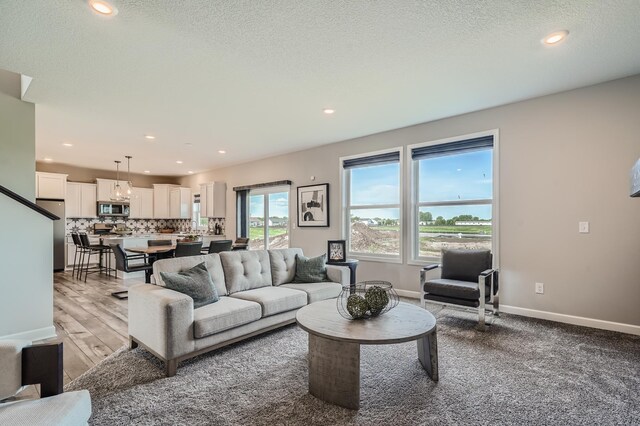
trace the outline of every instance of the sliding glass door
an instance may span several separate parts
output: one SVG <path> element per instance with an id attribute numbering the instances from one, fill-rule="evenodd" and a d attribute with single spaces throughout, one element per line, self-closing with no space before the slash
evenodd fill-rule
<path id="1" fill-rule="evenodd" d="M 289 193 L 288 189 L 276 188 L 270 188 L 269 190 L 251 191 L 249 195 L 249 206 L 248 211 L 250 212 L 249 223 L 249 247 L 253 250 L 283 248 L 289 248 Z"/>

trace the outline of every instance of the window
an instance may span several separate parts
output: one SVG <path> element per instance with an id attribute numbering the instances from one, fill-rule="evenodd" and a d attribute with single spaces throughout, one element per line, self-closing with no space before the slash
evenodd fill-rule
<path id="1" fill-rule="evenodd" d="M 400 260 L 402 239 L 401 176 L 401 149 L 397 148 L 393 150 L 369 154 L 362 156 L 345 158 L 341 159 L 343 170 L 343 233 L 348 242 L 348 250 L 350 255 L 361 258 L 388 260 Z"/>
<path id="2" fill-rule="evenodd" d="M 208 230 L 208 217 L 201 217 L 200 212 L 200 195 L 196 194 L 194 197 L 194 201 L 192 211 L 192 226 L 195 226 L 195 229 L 200 230 Z"/>
<path id="3" fill-rule="evenodd" d="M 254 190 L 250 190 L 248 195 L 249 229 L 249 248 L 254 250 L 263 249 L 289 248 L 289 188 L 277 187 L 273 188 Z"/>
<path id="4" fill-rule="evenodd" d="M 495 251 L 493 245 L 494 225 L 494 136 L 491 134 L 472 137 L 460 140 L 446 141 L 411 146 L 413 186 L 413 260 L 420 260 L 440 258 L 442 249 L 450 248 L 473 249 L 488 249 Z"/>

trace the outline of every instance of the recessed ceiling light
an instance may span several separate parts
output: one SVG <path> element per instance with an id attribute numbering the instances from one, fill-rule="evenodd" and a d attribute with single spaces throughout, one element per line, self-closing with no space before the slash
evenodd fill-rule
<path id="1" fill-rule="evenodd" d="M 107 2 L 103 0 L 89 0 L 89 4 L 94 11 L 102 15 L 107 16 L 115 16 L 118 12 L 117 8 L 116 8 Z"/>
<path id="2" fill-rule="evenodd" d="M 149 140 L 154 140 L 155 138 L 155 136 L 151 135 L 145 135 L 144 137 Z"/>
<path id="3" fill-rule="evenodd" d="M 74 145 L 71 143 L 63 143 L 62 145 L 66 147 L 71 147 Z"/>
<path id="4" fill-rule="evenodd" d="M 323 110 L 324 113 L 330 115 L 330 114 L 334 114 L 335 110 L 333 109 L 327 108 Z"/>
<path id="5" fill-rule="evenodd" d="M 177 160 L 176 163 L 179 164 L 183 164 L 183 161 L 181 160 Z"/>
<path id="6" fill-rule="evenodd" d="M 188 171 L 188 174 L 192 174 L 195 172 L 191 171 Z"/>
<path id="7" fill-rule="evenodd" d="M 148 170 L 145 170 L 144 172 L 145 174 L 149 174 L 152 173 Z"/>
<path id="8" fill-rule="evenodd" d="M 222 154 L 226 154 L 226 151 L 224 150 L 219 150 L 218 153 Z"/>
<path id="9" fill-rule="evenodd" d="M 561 30 L 563 31 L 558 31 L 550 34 L 541 41 L 545 44 L 550 45 L 554 45 L 562 41 L 566 38 L 569 33 L 567 30 Z"/>
<path id="10" fill-rule="evenodd" d="M 54 160 L 51 158 L 44 158 L 43 160 L 46 162 L 51 162 Z"/>

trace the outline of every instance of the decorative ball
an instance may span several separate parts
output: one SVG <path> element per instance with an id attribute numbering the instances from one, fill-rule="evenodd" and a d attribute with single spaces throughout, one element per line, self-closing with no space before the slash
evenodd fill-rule
<path id="1" fill-rule="evenodd" d="M 362 296 L 355 294 L 348 296 L 347 303 L 347 310 L 351 316 L 355 319 L 361 318 L 365 316 L 369 308 L 367 301 Z"/>
<path id="2" fill-rule="evenodd" d="M 375 316 L 379 315 L 389 302 L 389 297 L 386 290 L 378 286 L 374 286 L 366 290 L 365 295 L 365 300 L 371 312 L 371 316 Z"/>

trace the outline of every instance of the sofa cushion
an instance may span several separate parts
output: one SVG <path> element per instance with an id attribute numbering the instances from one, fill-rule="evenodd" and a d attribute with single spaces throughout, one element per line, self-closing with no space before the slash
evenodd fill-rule
<path id="1" fill-rule="evenodd" d="M 233 293 L 231 297 L 247 300 L 259 303 L 262 308 L 262 317 L 264 317 L 299 308 L 307 304 L 307 294 L 302 291 L 281 287 L 274 287 L 270 286 L 256 289 Z"/>
<path id="2" fill-rule="evenodd" d="M 294 278 L 296 269 L 296 255 L 303 255 L 302 249 L 298 248 L 289 248 L 287 249 L 276 249 L 268 251 L 269 255 L 272 275 L 272 285 L 277 286 L 283 284 L 292 282 Z"/>
<path id="3" fill-rule="evenodd" d="M 324 253 L 323 255 L 311 258 L 308 258 L 301 255 L 296 255 L 296 267 L 295 276 L 293 282 L 296 283 L 307 283 L 328 281 L 326 270 L 326 256 Z"/>
<path id="4" fill-rule="evenodd" d="M 332 282 L 322 282 L 318 283 L 295 283 L 283 284 L 282 287 L 303 291 L 307 294 L 307 302 L 308 304 L 323 300 L 334 298 L 338 297 L 342 289 L 342 285 Z"/>
<path id="5" fill-rule="evenodd" d="M 225 284 L 225 278 L 219 254 L 207 254 L 209 255 L 191 256 L 159 260 L 153 263 L 153 272 L 156 285 L 166 286 L 159 272 L 178 272 L 187 270 L 204 261 L 215 286 L 218 296 L 223 296 L 227 295 L 227 290 Z"/>
<path id="6" fill-rule="evenodd" d="M 82 391 L 67 392 L 54 396 L 32 400 L 11 402 L 0 404 L 0 425 L 56 425 L 75 426 L 86 425 L 91 415 L 91 399 L 88 390 L 80 390 Z"/>
<path id="7" fill-rule="evenodd" d="M 194 310 L 194 334 L 195 338 L 202 338 L 208 336 L 261 319 L 261 304 L 249 301 L 231 297 L 223 297 L 216 303 L 204 306 Z"/>
<path id="8" fill-rule="evenodd" d="M 220 253 L 220 257 L 224 273 L 228 293 L 231 294 L 242 291 L 254 289 L 272 285 L 271 273 L 269 256 L 267 250 L 259 250 L 255 251 L 238 251 L 224 252 Z"/>
<path id="9" fill-rule="evenodd" d="M 219 299 L 215 286 L 206 267 L 204 262 L 203 262 L 187 270 L 178 272 L 160 272 L 160 275 L 165 283 L 166 287 L 189 296 L 193 299 L 194 307 L 196 309 L 209 304 L 217 302 Z"/>
<path id="10" fill-rule="evenodd" d="M 462 299 L 475 300 L 479 299 L 480 295 L 478 284 L 473 282 L 445 279 L 436 279 L 425 282 L 424 287 L 424 291 L 427 293 L 447 297 Z M 487 287 L 486 295 L 489 295 L 490 290 Z"/>

